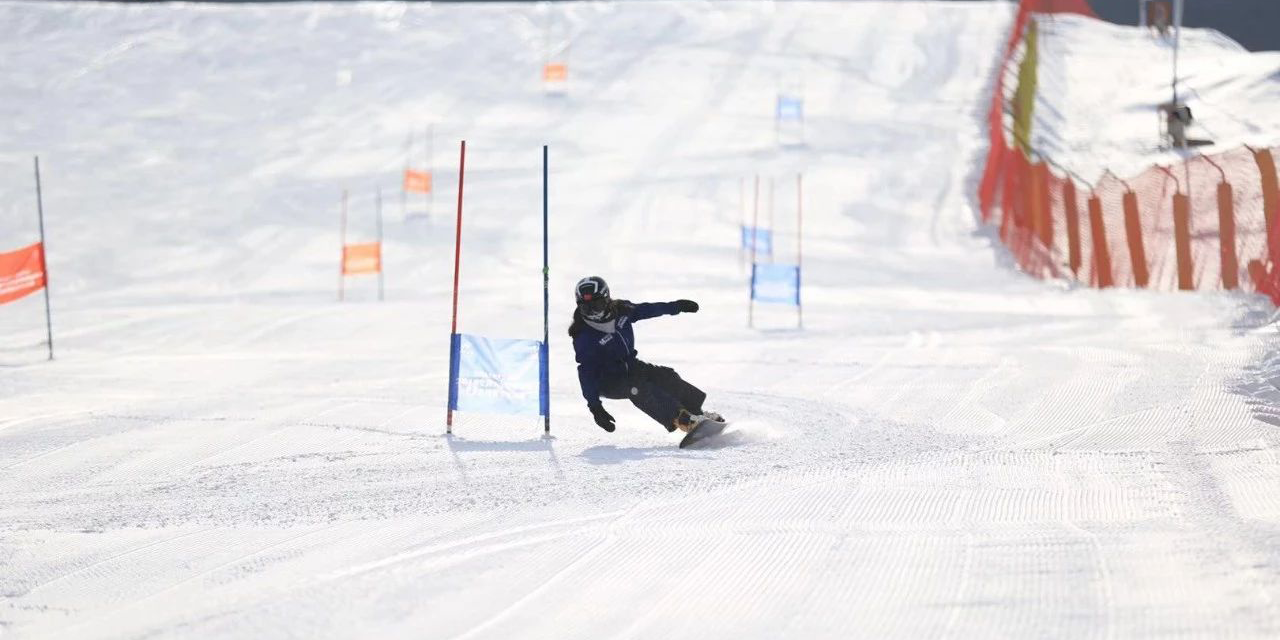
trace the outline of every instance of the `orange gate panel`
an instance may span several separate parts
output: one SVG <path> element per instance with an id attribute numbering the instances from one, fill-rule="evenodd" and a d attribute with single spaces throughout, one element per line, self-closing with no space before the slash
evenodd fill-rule
<path id="1" fill-rule="evenodd" d="M 343 255 L 342 265 L 344 275 L 354 275 L 372 273 L 379 273 L 381 269 L 381 262 L 380 243 L 349 244 L 343 247 Z"/>
<path id="2" fill-rule="evenodd" d="M 36 243 L 12 252 L 0 253 L 0 304 L 14 301 L 44 288 L 46 281 L 43 263 L 43 248 L 41 243 Z"/>
<path id="3" fill-rule="evenodd" d="M 563 82 L 567 81 L 567 65 L 562 63 L 549 63 L 544 66 L 543 75 L 544 82 Z"/>
<path id="4" fill-rule="evenodd" d="M 432 188 L 432 174 L 428 171 L 407 169 L 404 173 L 403 186 L 403 191 L 411 193 L 419 193 L 426 194 L 431 192 Z"/>

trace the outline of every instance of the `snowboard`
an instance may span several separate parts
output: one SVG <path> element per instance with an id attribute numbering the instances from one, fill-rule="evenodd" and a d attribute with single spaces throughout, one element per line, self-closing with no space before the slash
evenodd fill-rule
<path id="1" fill-rule="evenodd" d="M 684 448 L 695 447 L 705 439 L 718 435 L 726 428 L 727 422 L 716 421 L 708 419 L 701 422 L 692 430 L 686 434 L 679 444 L 679 448 Z"/>

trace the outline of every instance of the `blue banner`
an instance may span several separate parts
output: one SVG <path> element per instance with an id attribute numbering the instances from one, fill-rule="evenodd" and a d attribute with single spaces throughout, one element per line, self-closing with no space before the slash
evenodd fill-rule
<path id="1" fill-rule="evenodd" d="M 752 269 L 751 288 L 752 299 L 761 302 L 786 304 L 800 306 L 800 267 L 796 265 L 774 264 L 755 264 Z"/>
<path id="2" fill-rule="evenodd" d="M 798 121 L 803 119 L 803 99 L 796 97 L 783 95 L 779 95 L 777 99 L 776 116 L 779 121 L 786 121 L 791 120 Z"/>
<path id="3" fill-rule="evenodd" d="M 740 225 L 741 231 L 741 250 L 750 251 L 754 243 L 756 254 L 772 255 L 772 231 L 768 229 L 755 228 L 744 225 Z"/>
<path id="4" fill-rule="evenodd" d="M 547 377 L 547 346 L 539 341 L 514 339 L 493 339 L 465 334 L 453 334 L 451 344 L 451 373 L 449 389 L 449 408 L 455 410 L 510 414 L 544 415 L 549 403 Z"/>

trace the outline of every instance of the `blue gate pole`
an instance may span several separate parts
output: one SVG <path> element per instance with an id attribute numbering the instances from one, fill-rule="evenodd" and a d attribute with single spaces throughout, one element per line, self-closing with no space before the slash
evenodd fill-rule
<path id="1" fill-rule="evenodd" d="M 549 382 L 549 270 L 548 235 L 548 145 L 543 145 L 543 242 L 544 264 L 543 273 L 544 295 L 544 336 L 542 352 L 542 373 L 544 421 L 544 433 L 550 433 Z"/>

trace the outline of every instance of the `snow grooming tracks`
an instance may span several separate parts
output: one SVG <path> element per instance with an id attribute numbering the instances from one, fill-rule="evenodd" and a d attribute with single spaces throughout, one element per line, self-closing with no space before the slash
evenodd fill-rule
<path id="1" fill-rule="evenodd" d="M 20 26 L 0 47 L 16 61 L 0 104 L 15 120 L 0 132 L 2 148 L 41 147 L 53 185 L 48 211 L 66 340 L 54 365 L 0 367 L 0 628 L 19 638 L 199 637 L 668 638 L 1272 637 L 1280 635 L 1276 427 L 1250 415 L 1278 416 L 1265 360 L 1242 396 L 1230 387 L 1275 335 L 1232 328 L 1260 307 L 1242 297 L 1055 288 L 992 264 L 990 240 L 974 236 L 964 174 L 987 142 L 971 112 L 1010 24 L 1008 3 L 447 3 L 122 7 L 81 3 L 0 3 L 0 22 Z M 332 288 L 339 228 L 331 222 L 340 181 L 367 191 L 399 183 L 404 132 L 432 116 L 440 140 L 483 140 L 490 187 L 474 192 L 481 250 L 470 264 L 465 326 L 529 336 L 533 312 L 511 299 L 543 284 L 516 249 L 540 245 L 533 184 L 537 145 L 559 149 L 551 185 L 552 438 L 536 424 L 504 419 L 442 438 L 448 364 L 440 339 L 448 330 L 452 223 L 432 218 L 387 225 L 388 302 L 336 305 Z M 677 323 L 654 322 L 641 356 L 676 365 L 732 423 L 712 449 L 678 451 L 678 437 L 622 404 L 615 433 L 601 432 L 584 408 L 564 330 L 573 282 L 595 272 L 637 300 L 698 299 L 701 310 Z M 733 188 L 744 174 L 790 175 L 804 171 L 804 331 L 750 331 Z M 549 98 L 541 88 L 543 24 L 570 24 L 574 68 L 565 94 Z M 781 79 L 802 78 L 807 146 L 778 147 L 773 117 Z"/>

